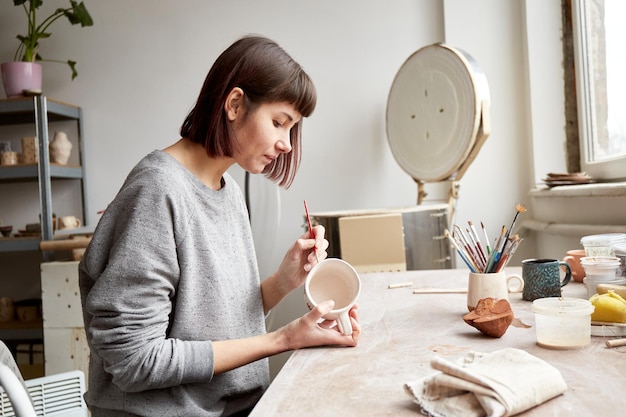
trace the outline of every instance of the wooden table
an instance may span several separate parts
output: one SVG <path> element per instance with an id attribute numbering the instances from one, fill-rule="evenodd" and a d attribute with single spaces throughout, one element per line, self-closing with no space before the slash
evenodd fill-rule
<path id="1" fill-rule="evenodd" d="M 519 415 L 528 416 L 572 417 L 577 416 L 622 416 L 626 411 L 626 347 L 606 348 L 605 341 L 613 337 L 592 337 L 591 345 L 575 350 L 555 350 L 537 346 L 531 302 L 521 300 L 521 293 L 510 294 L 510 300 L 517 319 L 533 327 L 511 326 L 501 338 L 487 338 L 461 319 L 466 312 L 466 294 L 413 294 L 414 288 L 461 288 L 467 286 L 468 269 L 446 270 L 362 274 L 363 287 L 359 303 L 360 320 L 363 328 L 359 345 L 354 348 L 329 347 L 305 349 L 294 352 L 253 411 L 250 417 L 275 416 L 323 417 L 368 416 L 420 416 L 419 408 L 404 390 L 404 383 L 422 378 L 435 372 L 430 366 L 430 361 L 436 354 L 453 360 L 471 351 L 489 352 L 508 347 L 523 349 L 555 366 L 561 373 L 569 388 L 564 394 Z M 586 298 L 586 289 L 582 283 L 571 282 L 563 288 L 563 296 Z M 389 284 L 413 281 L 413 287 L 388 289 Z M 508 273 L 521 273 L 521 267 L 506 268 Z"/>

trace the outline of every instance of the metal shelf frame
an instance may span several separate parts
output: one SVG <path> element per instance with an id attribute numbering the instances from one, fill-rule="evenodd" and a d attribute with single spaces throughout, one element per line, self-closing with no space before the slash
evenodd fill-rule
<path id="1" fill-rule="evenodd" d="M 85 156 L 84 135 L 81 108 L 76 106 L 49 99 L 44 95 L 15 99 L 0 100 L 0 125 L 35 124 L 35 134 L 38 140 L 38 164 L 0 167 L 0 183 L 32 181 L 38 181 L 39 200 L 41 217 L 41 239 L 11 238 L 0 239 L 0 252 L 6 252 L 30 250 L 39 250 L 39 240 L 53 240 L 52 203 L 51 181 L 57 179 L 75 179 L 81 181 L 81 198 L 83 225 L 86 220 L 87 213 Z M 62 121 L 73 120 L 77 122 L 79 166 L 75 167 L 51 164 L 49 157 L 49 122 Z M 49 254 L 43 252 L 44 261 L 49 260 Z"/>

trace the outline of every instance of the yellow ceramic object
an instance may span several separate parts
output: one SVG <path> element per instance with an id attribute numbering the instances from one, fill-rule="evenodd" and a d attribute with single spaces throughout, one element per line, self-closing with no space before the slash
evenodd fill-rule
<path id="1" fill-rule="evenodd" d="M 626 300 L 610 289 L 606 294 L 595 294 L 590 298 L 590 302 L 594 305 L 595 309 L 591 316 L 592 321 L 610 322 L 619 323 L 626 323 Z"/>

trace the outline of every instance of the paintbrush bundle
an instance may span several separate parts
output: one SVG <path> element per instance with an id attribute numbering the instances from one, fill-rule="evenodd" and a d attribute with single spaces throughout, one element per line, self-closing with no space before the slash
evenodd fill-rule
<path id="1" fill-rule="evenodd" d="M 457 251 L 459 255 L 473 273 L 493 273 L 501 271 L 508 263 L 510 259 L 517 249 L 523 239 L 517 234 L 511 236 L 511 232 L 514 228 L 520 213 L 526 212 L 527 208 L 522 204 L 516 204 L 515 208 L 516 212 L 510 227 L 502 226 L 501 232 L 491 245 L 483 222 L 481 222 L 481 227 L 484 238 L 484 245 L 481 240 L 473 223 L 468 220 L 468 227 L 464 230 L 459 226 L 455 224 L 452 234 L 446 229 L 445 234 Z"/>

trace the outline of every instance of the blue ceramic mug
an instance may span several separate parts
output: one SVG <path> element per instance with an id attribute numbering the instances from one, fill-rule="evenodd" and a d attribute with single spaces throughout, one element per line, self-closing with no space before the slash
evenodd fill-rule
<path id="1" fill-rule="evenodd" d="M 561 288 L 567 284 L 571 279 L 572 273 L 570 266 L 565 262 L 554 259 L 527 259 L 522 261 L 522 274 L 524 281 L 524 285 L 522 297 L 524 300 L 533 301 L 536 299 L 550 297 L 561 297 Z M 565 268 L 565 275 L 561 280 L 560 268 Z"/>

